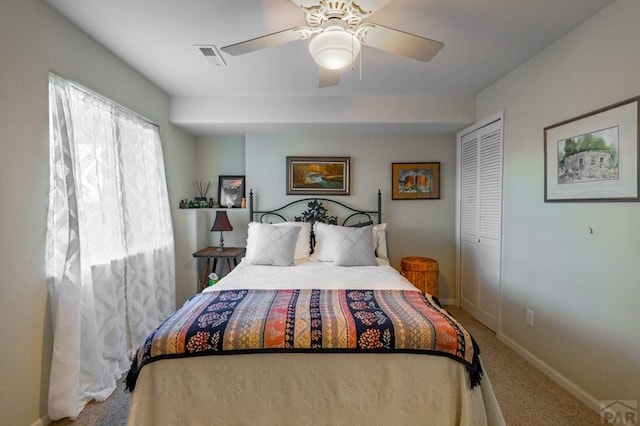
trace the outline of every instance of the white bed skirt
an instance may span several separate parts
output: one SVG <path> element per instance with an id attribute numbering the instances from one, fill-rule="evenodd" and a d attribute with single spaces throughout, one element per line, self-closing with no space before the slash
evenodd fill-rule
<path id="1" fill-rule="evenodd" d="M 470 390 L 468 375 L 463 365 L 446 357 L 417 354 L 348 354 L 273 353 L 257 354 L 207 356 L 156 361 L 142 368 L 132 397 L 128 422 L 129 426 L 162 425 L 412 425 L 505 425 L 488 376 L 484 376 L 480 385 Z"/>

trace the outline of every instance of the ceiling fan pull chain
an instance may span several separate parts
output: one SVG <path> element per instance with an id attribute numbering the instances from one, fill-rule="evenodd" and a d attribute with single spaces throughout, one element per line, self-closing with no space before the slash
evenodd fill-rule
<path id="1" fill-rule="evenodd" d="M 354 57 L 354 38 L 352 35 L 351 40 L 351 67 L 352 71 L 354 69 L 354 65 L 353 63 L 355 58 Z"/>

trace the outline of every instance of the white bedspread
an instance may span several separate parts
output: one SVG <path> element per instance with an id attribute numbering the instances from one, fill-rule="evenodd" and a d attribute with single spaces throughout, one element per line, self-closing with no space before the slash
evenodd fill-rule
<path id="1" fill-rule="evenodd" d="M 254 265 L 243 260 L 234 270 L 213 286 L 208 287 L 203 291 L 249 289 L 291 289 L 302 288 L 325 289 L 381 289 L 418 290 L 406 279 L 390 266 L 385 265 L 381 259 L 382 266 L 368 266 L 346 267 L 334 266 L 332 262 L 303 261 L 292 267 L 285 267 Z"/>

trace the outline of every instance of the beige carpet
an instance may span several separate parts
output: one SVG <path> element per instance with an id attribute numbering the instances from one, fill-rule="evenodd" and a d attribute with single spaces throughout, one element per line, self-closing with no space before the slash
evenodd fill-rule
<path id="1" fill-rule="evenodd" d="M 507 425 L 520 426 L 542 425 L 547 426 L 578 426 L 601 425 L 599 414 L 589 408 L 552 381 L 496 338 L 494 333 L 461 309 L 447 306 L 447 310 L 455 316 L 472 334 L 480 347 L 483 365 L 490 379 Z"/>
<path id="2" fill-rule="evenodd" d="M 454 307 L 446 307 L 471 333 L 481 347 L 481 359 L 492 384 L 507 424 L 511 426 L 585 426 L 601 424 L 599 415 L 577 400 L 525 361 L 497 339 L 494 333 L 465 312 Z M 75 421 L 65 419 L 51 423 L 56 426 L 68 425 L 73 426 L 95 425 L 104 426 L 125 426 L 129 404 L 129 394 L 124 391 L 124 387 L 121 382 L 113 395 L 102 403 L 90 403 Z"/>

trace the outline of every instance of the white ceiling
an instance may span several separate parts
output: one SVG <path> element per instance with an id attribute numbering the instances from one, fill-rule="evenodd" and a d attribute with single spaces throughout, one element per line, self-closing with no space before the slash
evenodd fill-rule
<path id="1" fill-rule="evenodd" d="M 240 56 L 223 55 L 228 66 L 208 65 L 192 45 L 213 44 L 220 47 L 306 23 L 302 11 L 289 0 L 44 0 L 50 5 L 173 97 L 183 98 L 198 97 L 301 99 L 298 109 L 320 97 L 384 97 L 396 99 L 404 97 L 436 97 L 471 98 L 612 2 L 612 0 L 394 0 L 366 20 L 443 42 L 446 46 L 427 64 L 363 46 L 361 67 L 344 72 L 339 86 L 319 89 L 317 67 L 307 51 L 308 40 L 297 41 Z M 201 119 L 190 129 L 199 135 L 223 130 L 220 122 L 210 124 Z M 229 132 L 247 131 L 256 125 L 249 118 L 238 122 Z M 189 128 L 189 123 L 177 123 Z"/>

